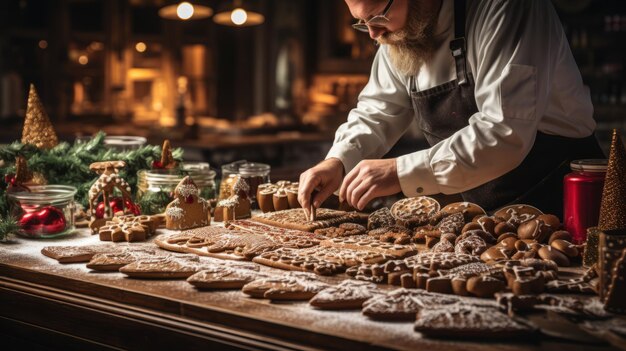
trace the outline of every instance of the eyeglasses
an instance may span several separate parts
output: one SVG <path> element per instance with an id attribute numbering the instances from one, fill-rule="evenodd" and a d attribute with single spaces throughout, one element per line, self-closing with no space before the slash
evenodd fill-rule
<path id="1" fill-rule="evenodd" d="M 382 13 L 373 17 L 367 21 L 361 20 L 351 26 L 356 30 L 363 32 L 369 32 L 369 27 L 383 27 L 389 23 L 389 19 L 386 17 L 392 5 L 394 0 L 389 0 Z"/>

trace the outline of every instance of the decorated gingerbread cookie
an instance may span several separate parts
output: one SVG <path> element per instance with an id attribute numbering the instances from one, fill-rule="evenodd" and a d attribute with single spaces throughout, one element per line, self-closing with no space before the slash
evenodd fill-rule
<path id="1" fill-rule="evenodd" d="M 470 202 L 456 202 L 447 205 L 441 209 L 441 211 L 449 214 L 458 213 L 462 213 L 464 216 L 465 222 L 469 222 L 477 216 L 482 215 L 486 215 L 486 211 L 478 205 Z"/>
<path id="2" fill-rule="evenodd" d="M 166 228 L 173 230 L 181 230 L 210 225 L 210 206 L 208 202 L 199 196 L 199 190 L 197 186 L 188 175 L 177 185 L 174 192 L 175 198 L 171 203 L 167 205 L 165 212 L 166 222 Z"/>
<path id="3" fill-rule="evenodd" d="M 543 215 L 543 212 L 536 208 L 532 206 L 523 204 L 516 204 L 514 205 L 506 206 L 502 208 L 495 212 L 494 217 L 502 218 L 504 220 L 518 227 L 521 223 L 537 218 L 539 216 Z"/>
<path id="4" fill-rule="evenodd" d="M 424 225 L 429 221 L 430 217 L 440 210 L 440 204 L 433 198 L 425 196 L 418 197 L 413 197 L 400 200 L 393 204 L 391 208 L 391 213 L 396 220 L 401 224 L 414 225 Z"/>

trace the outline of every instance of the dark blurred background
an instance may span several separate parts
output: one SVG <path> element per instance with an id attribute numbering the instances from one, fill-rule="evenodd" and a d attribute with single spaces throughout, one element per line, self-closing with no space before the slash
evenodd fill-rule
<path id="1" fill-rule="evenodd" d="M 299 172 L 322 159 L 331 145 L 334 131 L 355 104 L 358 94 L 367 81 L 371 62 L 376 47 L 367 35 L 351 30 L 352 19 L 343 0 L 307 0 L 191 1 L 196 16 L 211 11 L 213 16 L 183 20 L 176 12 L 178 3 L 161 0 L 8 0 L 0 2 L 0 124 L 0 144 L 19 140 L 29 84 L 35 85 L 61 139 L 68 141 L 103 130 L 110 135 L 138 135 L 147 137 L 150 143 L 160 144 L 164 137 L 172 139 L 173 145 L 185 148 L 187 160 L 207 161 L 216 166 L 239 159 L 271 163 L 275 177 L 297 179 Z M 590 87 L 598 125 L 598 137 L 606 145 L 611 127 L 626 130 L 626 84 L 625 75 L 626 3 L 622 0 L 553 0 L 586 84 Z M 391 153 L 398 154 L 412 151 L 424 143 L 418 133 L 408 133 Z M 245 9 L 248 20 L 238 27 L 231 22 L 241 19 L 241 11 L 231 19 L 233 8 Z"/>

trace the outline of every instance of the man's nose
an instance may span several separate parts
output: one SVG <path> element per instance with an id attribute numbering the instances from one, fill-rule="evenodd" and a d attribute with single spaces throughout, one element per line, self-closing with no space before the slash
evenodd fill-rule
<path id="1" fill-rule="evenodd" d="M 369 28 L 368 26 L 369 37 L 370 35 L 371 39 L 376 39 L 382 35 L 385 31 L 385 29 L 383 28 L 370 26 Z"/>

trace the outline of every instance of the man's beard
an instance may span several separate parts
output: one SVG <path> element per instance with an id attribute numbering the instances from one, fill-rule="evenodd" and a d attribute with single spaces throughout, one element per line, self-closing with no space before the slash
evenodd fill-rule
<path id="1" fill-rule="evenodd" d="M 425 12 L 419 1 L 409 1 L 409 10 L 405 27 L 394 32 L 384 34 L 377 38 L 378 43 L 388 45 L 389 49 L 389 54 L 392 65 L 402 74 L 409 76 L 417 75 L 423 63 L 429 59 L 433 54 L 438 44 L 434 34 L 438 16 L 438 11 Z"/>

